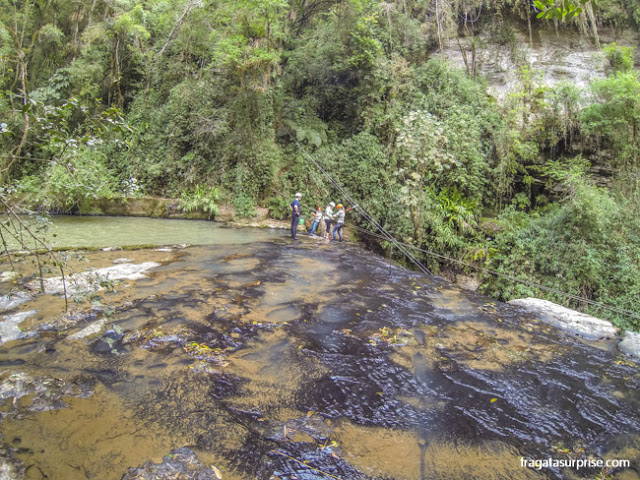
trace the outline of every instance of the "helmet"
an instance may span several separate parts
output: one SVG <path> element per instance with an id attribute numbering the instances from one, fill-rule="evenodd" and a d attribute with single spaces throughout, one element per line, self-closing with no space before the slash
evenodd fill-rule
<path id="1" fill-rule="evenodd" d="M 339 209 L 343 208 L 343 205 L 342 204 L 338 204 L 337 207 Z"/>
<path id="2" fill-rule="evenodd" d="M 330 202 L 329 205 L 329 206 L 333 208 L 334 207 L 336 207 L 336 204 L 334 202 Z"/>
<path id="3" fill-rule="evenodd" d="M 302 194 L 298 192 L 298 193 L 295 194 L 296 199 L 297 198 L 301 198 L 302 196 Z"/>
<path id="4" fill-rule="evenodd" d="M 318 206 L 317 209 L 319 211 L 321 211 L 322 210 L 320 206 Z"/>

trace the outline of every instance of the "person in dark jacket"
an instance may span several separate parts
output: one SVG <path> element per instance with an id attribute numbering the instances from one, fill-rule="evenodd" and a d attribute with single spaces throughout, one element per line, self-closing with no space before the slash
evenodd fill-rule
<path id="1" fill-rule="evenodd" d="M 291 239 L 297 240 L 297 228 L 299 223 L 300 213 L 301 211 L 300 200 L 302 197 L 302 193 L 296 193 L 294 199 L 290 204 L 292 211 Z"/>

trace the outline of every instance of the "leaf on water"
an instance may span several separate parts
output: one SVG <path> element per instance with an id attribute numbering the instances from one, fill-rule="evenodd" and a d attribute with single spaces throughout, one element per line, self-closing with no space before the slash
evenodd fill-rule
<path id="1" fill-rule="evenodd" d="M 220 471 L 217 467 L 213 466 L 211 467 L 215 475 L 217 480 L 222 480 L 222 475 Z"/>

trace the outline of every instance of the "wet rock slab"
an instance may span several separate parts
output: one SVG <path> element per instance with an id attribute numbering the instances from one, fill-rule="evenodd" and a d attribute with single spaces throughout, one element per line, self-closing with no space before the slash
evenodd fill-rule
<path id="1" fill-rule="evenodd" d="M 4 311 L 13 309 L 21 304 L 31 300 L 31 296 L 23 292 L 18 292 L 13 295 L 0 295 L 0 311 Z"/>
<path id="2" fill-rule="evenodd" d="M 572 310 L 549 301 L 533 298 L 511 300 L 508 304 L 520 307 L 527 312 L 538 314 L 541 321 L 549 324 L 567 333 L 581 337 L 588 340 L 612 339 L 617 335 L 618 329 L 610 322 L 579 312 Z"/>
<path id="3" fill-rule="evenodd" d="M 92 382 L 68 382 L 63 380 L 45 376 L 33 377 L 25 373 L 19 372 L 11 375 L 0 384 L 0 405 L 8 399 L 13 399 L 14 405 L 16 400 L 30 395 L 30 401 L 27 407 L 29 410 L 38 412 L 54 410 L 67 407 L 67 404 L 61 398 L 72 396 L 82 398 L 88 398 L 93 393 L 92 388 Z"/>
<path id="4" fill-rule="evenodd" d="M 23 479 L 25 472 L 25 467 L 23 462 L 15 456 L 15 449 L 5 445 L 0 446 L 0 480 L 14 480 Z"/>
<path id="5" fill-rule="evenodd" d="M 66 284 L 66 289 L 68 294 L 90 290 L 96 290 L 100 289 L 105 281 L 126 280 L 138 280 L 146 277 L 146 273 L 152 269 L 160 266 L 160 264 L 155 262 L 145 262 L 141 264 L 124 263 L 87 272 L 80 273 L 65 277 L 65 284 L 62 277 L 47 278 L 43 280 L 45 293 L 54 295 L 64 293 Z M 40 287 L 40 283 L 36 281 L 27 285 L 36 292 Z"/>
<path id="6" fill-rule="evenodd" d="M 35 334 L 32 332 L 30 333 L 22 331 L 19 326 L 25 319 L 35 314 L 35 309 L 30 311 L 17 313 L 12 315 L 6 315 L 2 317 L 2 321 L 0 321 L 0 345 L 16 339 L 26 338 Z"/>
<path id="7" fill-rule="evenodd" d="M 215 467 L 209 468 L 201 465 L 195 453 L 189 449 L 183 447 L 171 451 L 168 455 L 164 457 L 162 463 L 156 464 L 149 462 L 138 468 L 130 468 L 121 479 L 123 480 L 214 480 L 223 478 Z"/>
<path id="8" fill-rule="evenodd" d="M 622 341 L 619 343 L 618 348 L 624 353 L 633 357 L 640 360 L 640 333 L 637 333 L 626 331 Z"/>

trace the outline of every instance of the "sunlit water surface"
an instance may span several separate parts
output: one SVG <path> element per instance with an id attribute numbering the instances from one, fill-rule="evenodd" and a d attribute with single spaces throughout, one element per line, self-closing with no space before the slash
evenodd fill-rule
<path id="1" fill-rule="evenodd" d="M 239 244 L 271 239 L 285 236 L 284 231 L 271 229 L 246 229 L 230 228 L 215 222 L 203 220 L 163 219 L 140 217 L 105 217 L 83 216 L 52 216 L 53 225 L 46 234 L 50 244 L 56 247 L 110 247 L 144 245 L 169 245 L 178 244 L 201 245 L 222 245 Z"/>

